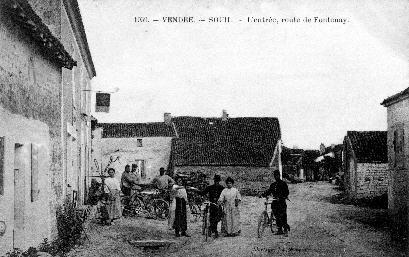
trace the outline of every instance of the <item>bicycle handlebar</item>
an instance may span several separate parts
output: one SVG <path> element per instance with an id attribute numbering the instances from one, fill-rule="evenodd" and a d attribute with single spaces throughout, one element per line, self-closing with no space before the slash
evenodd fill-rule
<path id="1" fill-rule="evenodd" d="M 209 201 L 205 201 L 204 203 L 203 201 L 203 204 L 207 205 L 211 205 L 220 206 L 217 204 L 213 203 Z"/>

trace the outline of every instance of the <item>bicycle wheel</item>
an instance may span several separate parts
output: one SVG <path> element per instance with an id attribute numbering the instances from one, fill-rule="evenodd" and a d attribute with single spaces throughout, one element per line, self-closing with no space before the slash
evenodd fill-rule
<path id="1" fill-rule="evenodd" d="M 169 204 L 165 201 L 161 199 L 155 199 L 152 203 L 154 213 L 157 219 L 161 219 L 162 220 L 168 218 L 169 210 Z"/>
<path id="2" fill-rule="evenodd" d="M 206 208 L 203 212 L 202 219 L 202 235 L 205 235 L 206 231 L 207 220 L 206 217 Z"/>
<path id="3" fill-rule="evenodd" d="M 263 211 L 258 220 L 258 224 L 257 233 L 258 237 L 261 238 L 263 234 L 265 228 L 268 222 L 268 214 L 264 211 Z"/>
<path id="4" fill-rule="evenodd" d="M 194 222 L 198 221 L 198 219 L 201 215 L 201 213 L 200 206 L 197 205 L 193 203 L 194 204 L 189 204 L 189 209 L 190 207 L 191 214 L 194 218 Z"/>
<path id="5" fill-rule="evenodd" d="M 129 208 L 132 213 L 138 216 L 141 216 L 143 214 L 145 207 L 145 206 L 142 200 L 135 196 L 132 196 L 129 203 Z"/>
<path id="6" fill-rule="evenodd" d="M 275 224 L 276 226 L 276 222 L 275 218 L 271 212 L 271 216 L 270 229 L 272 233 L 276 232 L 274 230 Z"/>
<path id="7" fill-rule="evenodd" d="M 207 210 L 204 216 L 204 229 L 205 241 L 207 241 L 209 236 L 209 224 L 210 226 L 209 218 L 209 214 L 208 210 Z"/>

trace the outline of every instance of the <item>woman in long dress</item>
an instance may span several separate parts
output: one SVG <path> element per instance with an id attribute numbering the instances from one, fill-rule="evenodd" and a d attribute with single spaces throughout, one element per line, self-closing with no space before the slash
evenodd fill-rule
<path id="1" fill-rule="evenodd" d="M 108 199 L 106 208 L 107 214 L 106 220 L 106 224 L 110 225 L 113 220 L 118 219 L 122 216 L 122 211 L 120 197 L 120 190 L 121 190 L 119 181 L 115 176 L 115 171 L 112 167 L 108 171 L 108 173 L 110 177 L 106 178 L 104 182 L 106 186 L 107 187 L 103 189 L 108 195 Z"/>
<path id="2" fill-rule="evenodd" d="M 222 232 L 227 236 L 236 236 L 241 233 L 240 212 L 239 208 L 239 204 L 241 201 L 241 196 L 239 190 L 233 187 L 234 181 L 230 176 L 226 180 L 226 186 L 228 187 L 223 190 L 219 198 L 218 202 L 224 206 L 224 216 L 222 220 Z"/>
<path id="3" fill-rule="evenodd" d="M 173 186 L 172 189 L 174 196 L 174 198 L 172 202 L 171 210 L 174 209 L 174 217 L 173 228 L 175 229 L 175 233 L 176 237 L 185 236 L 185 237 L 189 237 L 190 236 L 186 233 L 187 227 L 187 193 L 185 188 L 183 185 L 183 181 L 181 177 L 177 177 L 179 178 L 176 178 L 176 185 Z"/>

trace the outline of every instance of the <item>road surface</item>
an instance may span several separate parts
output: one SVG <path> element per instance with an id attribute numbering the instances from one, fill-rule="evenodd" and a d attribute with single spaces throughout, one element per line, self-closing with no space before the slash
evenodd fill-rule
<path id="1" fill-rule="evenodd" d="M 308 183 L 289 185 L 291 202 L 288 202 L 288 222 L 291 227 L 289 237 L 277 236 L 266 230 L 262 239 L 256 237 L 257 219 L 263 209 L 263 200 L 255 197 L 244 197 L 241 205 L 242 231 L 242 236 L 212 239 L 206 243 L 200 233 L 200 221 L 195 222 L 191 220 L 188 231 L 190 238 L 175 238 L 173 231 L 167 230 L 167 222 L 141 218 L 124 218 L 110 227 L 93 224 L 88 233 L 90 241 L 70 252 L 69 256 L 204 256 L 327 256 L 372 256 L 405 256 L 402 247 L 403 243 L 391 242 L 387 226 L 387 215 L 386 210 L 365 208 L 348 205 L 330 203 L 329 198 L 334 195 L 339 193 L 334 186 L 326 182 Z M 132 246 L 129 242 L 133 240 L 144 240 L 146 239 L 171 240 L 175 243 L 165 249 L 153 250 L 147 250 Z"/>

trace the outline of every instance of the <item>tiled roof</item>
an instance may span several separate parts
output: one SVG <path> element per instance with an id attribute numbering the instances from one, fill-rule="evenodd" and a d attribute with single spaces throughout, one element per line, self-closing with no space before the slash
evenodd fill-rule
<path id="1" fill-rule="evenodd" d="M 387 146 L 387 131 L 348 131 L 347 136 L 350 140 L 351 143 L 358 162 L 361 163 L 388 163 Z"/>
<path id="2" fill-rule="evenodd" d="M 406 89 L 400 92 L 385 99 L 381 104 L 382 105 L 386 106 L 390 103 L 396 100 L 402 96 L 405 95 L 409 95 L 409 88 L 406 88 Z"/>
<path id="3" fill-rule="evenodd" d="M 281 136 L 279 122 L 277 118 L 252 118 L 248 117 L 236 118 L 230 118 L 223 120 L 219 118 L 177 117 L 172 119 L 175 125 L 179 138 L 172 141 L 172 155 L 173 165 L 178 166 L 208 165 L 223 166 L 268 166 L 272 159 L 277 142 Z"/>
<path id="4" fill-rule="evenodd" d="M 42 50 L 44 55 L 57 63 L 62 67 L 71 69 L 78 64 L 76 62 L 65 49 L 61 42 L 55 37 L 41 19 L 35 12 L 27 1 L 28 0 L 13 0 L 9 1 L 10 5 L 9 11 L 11 12 L 11 16 L 23 29 L 34 41 L 38 43 Z"/>
<path id="5" fill-rule="evenodd" d="M 172 125 L 168 125 L 163 122 L 155 122 L 151 123 L 98 123 L 98 127 L 103 127 L 103 133 L 102 138 L 123 138 L 146 137 L 175 137 L 175 133 L 174 129 Z"/>

